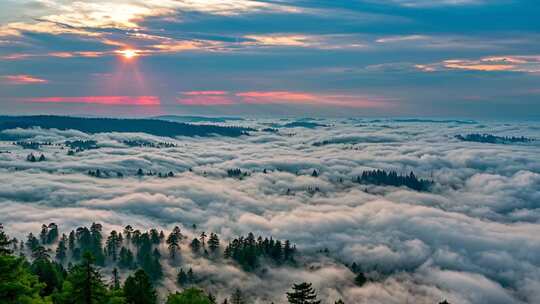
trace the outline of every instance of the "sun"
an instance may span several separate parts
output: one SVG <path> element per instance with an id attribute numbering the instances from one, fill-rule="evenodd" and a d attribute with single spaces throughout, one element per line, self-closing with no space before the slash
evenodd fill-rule
<path id="1" fill-rule="evenodd" d="M 131 49 L 124 49 L 126 50 L 121 50 L 116 52 L 118 53 L 126 59 L 132 59 L 134 57 L 139 56 L 138 51 Z"/>

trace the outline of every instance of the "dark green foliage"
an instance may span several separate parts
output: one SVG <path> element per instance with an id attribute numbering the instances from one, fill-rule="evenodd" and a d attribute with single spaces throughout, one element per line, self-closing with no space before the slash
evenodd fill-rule
<path id="1" fill-rule="evenodd" d="M 228 169 L 227 172 L 228 177 L 236 178 L 240 178 L 245 177 L 249 175 L 248 172 L 244 172 L 240 169 L 238 168 L 234 168 L 236 169 Z"/>
<path id="2" fill-rule="evenodd" d="M 208 241 L 208 246 L 209 250 L 213 253 L 215 253 L 219 251 L 220 243 L 218 235 L 214 233 L 211 233 L 209 238 Z"/>
<path id="3" fill-rule="evenodd" d="M 231 304 L 245 304 L 245 300 L 243 295 L 240 289 L 237 288 L 231 296 L 231 301 L 230 299 Z"/>
<path id="4" fill-rule="evenodd" d="M 200 252 L 201 246 L 201 242 L 196 238 L 194 238 L 190 244 L 191 249 L 194 254 L 199 254 Z"/>
<path id="5" fill-rule="evenodd" d="M 151 283 L 150 279 L 143 269 L 139 269 L 132 275 L 127 278 L 124 284 L 123 290 L 126 299 L 126 303 L 133 304 L 153 304 L 157 303 L 157 294 Z"/>
<path id="6" fill-rule="evenodd" d="M 113 229 L 107 239 L 106 244 L 106 248 L 107 256 L 111 258 L 113 261 L 117 261 L 119 248 L 121 245 L 121 234 L 119 234 L 114 230 Z"/>
<path id="7" fill-rule="evenodd" d="M 180 293 L 178 292 L 169 295 L 167 299 L 166 304 L 212 304 L 211 300 L 202 290 L 195 288 L 189 288 Z"/>
<path id="8" fill-rule="evenodd" d="M 119 290 L 120 288 L 120 279 L 119 275 L 118 270 L 117 268 L 113 268 L 112 275 L 112 277 L 110 287 L 111 290 Z"/>
<path id="9" fill-rule="evenodd" d="M 0 303 L 5 304 L 40 304 L 48 303 L 41 298 L 40 293 L 45 284 L 39 282 L 37 276 L 31 273 L 29 266 L 25 259 L 21 257 L 16 257 L 3 253 L 5 254 L 0 254 Z"/>
<path id="10" fill-rule="evenodd" d="M 175 226 L 169 235 L 166 241 L 167 246 L 168 244 L 169 254 L 170 256 L 173 260 L 176 259 L 177 254 L 180 249 L 179 245 L 181 241 L 182 241 L 184 237 L 181 232 L 180 228 L 177 226 Z"/>
<path id="11" fill-rule="evenodd" d="M 187 273 L 182 269 L 184 268 L 180 268 L 180 269 L 177 275 L 177 280 L 178 285 L 183 286 L 187 285 L 189 283 L 189 279 Z"/>
<path id="12" fill-rule="evenodd" d="M 80 152 L 85 150 L 96 149 L 98 148 L 97 143 L 97 141 L 93 140 L 75 140 L 73 141 L 65 141 L 65 145 L 71 149 L 77 151 L 75 152 Z"/>
<path id="13" fill-rule="evenodd" d="M 242 237 L 232 240 L 225 249 L 224 254 L 225 258 L 231 258 L 237 262 L 246 269 L 250 270 L 254 269 L 258 266 L 259 258 L 263 257 L 268 258 L 277 264 L 281 264 L 287 262 L 294 262 L 295 247 L 291 247 L 290 241 L 285 241 L 284 245 L 280 240 L 274 241 L 271 237 L 270 239 L 266 238 L 264 240 L 260 236 L 256 241 L 253 234 L 249 233 L 247 237 Z"/>
<path id="14" fill-rule="evenodd" d="M 486 143 L 497 144 L 523 143 L 533 142 L 535 139 L 522 136 L 518 137 L 512 136 L 511 137 L 507 136 L 497 136 L 489 134 L 480 134 L 474 133 L 476 134 L 458 135 L 454 136 L 461 141 L 474 142 Z"/>
<path id="15" fill-rule="evenodd" d="M 361 272 L 359 272 L 356 276 L 354 280 L 355 284 L 360 287 L 364 285 L 368 281 L 364 274 Z"/>
<path id="16" fill-rule="evenodd" d="M 134 256 L 131 250 L 124 247 L 123 246 L 120 250 L 118 263 L 119 267 L 126 269 L 132 269 L 134 265 Z"/>
<path id="17" fill-rule="evenodd" d="M 195 283 L 195 276 L 191 267 L 186 273 L 183 268 L 180 268 L 180 269 L 177 275 L 177 281 L 178 285 L 183 286 L 189 285 Z"/>
<path id="18" fill-rule="evenodd" d="M 101 118 L 88 118 L 57 116 L 0 116 L 0 131 L 17 128 L 21 128 L 40 127 L 46 129 L 54 128 L 62 130 L 73 129 L 92 134 L 96 133 L 113 132 L 126 132 L 135 133 L 140 132 L 158 136 L 172 137 L 179 136 L 211 136 L 215 134 L 226 136 L 237 136 L 246 135 L 248 131 L 254 131 L 254 129 L 238 127 L 230 127 L 211 125 L 197 125 L 150 119 L 123 119 Z"/>
<path id="19" fill-rule="evenodd" d="M 294 290 L 291 292 L 287 292 L 287 299 L 290 304 L 318 304 L 322 301 L 317 300 L 317 295 L 315 291 L 312 287 L 312 284 L 304 282 L 299 284 L 294 284 L 292 288 Z"/>
<path id="20" fill-rule="evenodd" d="M 94 259 L 90 252 L 86 252 L 83 254 L 81 264 L 74 266 L 70 271 L 64 283 L 62 293 L 58 294 L 58 303 L 91 304 L 96 304 L 105 303 L 107 296 L 107 290 L 102 280 L 102 275 L 94 265 Z"/>
<path id="21" fill-rule="evenodd" d="M 34 260 L 30 268 L 32 273 L 38 276 L 40 282 L 46 284 L 40 294 L 43 296 L 51 295 L 55 290 L 60 290 L 62 286 L 65 275 L 65 271 L 61 265 L 51 261 L 45 257 L 41 257 Z"/>
<path id="22" fill-rule="evenodd" d="M 405 186 L 414 190 L 421 191 L 428 191 L 433 184 L 433 182 L 428 180 L 422 179 L 417 179 L 413 172 L 408 175 L 399 175 L 394 171 L 387 172 L 383 170 L 375 170 L 371 171 L 364 171 L 361 176 L 356 177 L 356 182 L 363 184 L 385 185 L 398 187 L 401 186 Z"/>
<path id="23" fill-rule="evenodd" d="M 56 260 L 60 262 L 61 263 L 66 259 L 67 255 L 67 249 L 68 237 L 64 234 L 63 234 L 59 241 L 56 249 L 55 256 Z"/>
<path id="24" fill-rule="evenodd" d="M 34 233 L 29 233 L 27 237 L 26 246 L 29 250 L 33 251 L 36 247 L 38 247 L 40 243 L 38 239 L 32 234 Z"/>
<path id="25" fill-rule="evenodd" d="M 12 252 L 9 248 L 9 247 L 12 242 L 4 231 L 3 229 L 3 225 L 1 223 L 0 225 L 0 255 L 4 255 L 9 254 Z"/>
<path id="26" fill-rule="evenodd" d="M 103 238 L 101 233 L 102 229 L 101 224 L 93 223 L 89 229 L 85 227 L 80 227 L 76 229 L 75 234 L 75 247 L 72 253 L 74 259 L 80 258 L 80 253 L 83 253 L 87 251 L 91 253 L 94 258 L 95 263 L 100 266 L 104 265 L 105 259 L 102 246 L 102 240 Z"/>
<path id="27" fill-rule="evenodd" d="M 345 304 L 342 299 L 340 299 L 336 301 L 335 300 L 335 304 Z"/>
<path id="28" fill-rule="evenodd" d="M 137 248 L 137 253 L 136 258 L 138 266 L 142 268 L 148 275 L 151 279 L 151 280 L 155 281 L 161 278 L 163 274 L 160 262 L 160 255 L 158 249 L 154 250 L 154 246 L 151 240 L 150 234 L 147 232 L 140 234 L 135 231 L 132 236 L 132 240 L 134 244 Z"/>

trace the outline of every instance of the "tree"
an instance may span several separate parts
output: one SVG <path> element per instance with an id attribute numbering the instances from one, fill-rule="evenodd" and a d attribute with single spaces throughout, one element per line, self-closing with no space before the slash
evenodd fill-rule
<path id="1" fill-rule="evenodd" d="M 38 258 L 34 260 L 30 268 L 33 274 L 37 275 L 40 282 L 46 284 L 40 293 L 43 296 L 47 296 L 51 294 L 56 290 L 61 290 L 64 278 L 64 270 L 61 265 L 56 263 L 49 260 L 48 256 L 44 256 Z"/>
<path id="2" fill-rule="evenodd" d="M 69 273 L 63 286 L 63 290 L 60 299 L 60 303 L 94 304 L 105 303 L 107 292 L 105 285 L 102 280 L 102 276 L 98 269 L 94 267 L 94 259 L 91 253 L 87 251 L 83 255 L 81 264 L 74 266 Z"/>
<path id="3" fill-rule="evenodd" d="M 40 293 L 45 284 L 39 282 L 37 275 L 32 274 L 25 259 L 21 257 L 16 257 L 6 254 L 0 254 L 0 302 L 4 304 L 18 304 L 22 303 L 41 304 L 51 303 L 40 298 Z"/>
<path id="4" fill-rule="evenodd" d="M 167 299 L 166 304 L 213 304 L 209 298 L 202 290 L 195 288 L 189 288 L 180 293 L 178 292 L 169 295 Z"/>
<path id="5" fill-rule="evenodd" d="M 317 300 L 317 295 L 315 291 L 312 287 L 311 283 L 304 282 L 299 284 L 294 284 L 292 288 L 294 290 L 291 292 L 287 292 L 287 298 L 289 303 L 294 304 L 319 304 L 321 300 Z"/>
<path id="6" fill-rule="evenodd" d="M 200 241 L 196 238 L 194 238 L 191 243 L 190 246 L 193 253 L 198 254 L 200 250 L 201 246 L 201 245 Z"/>
<path id="7" fill-rule="evenodd" d="M 200 239 L 202 247 L 205 248 L 206 248 L 206 243 L 205 241 L 207 236 L 205 232 L 203 231 L 200 235 Z"/>
<path id="8" fill-rule="evenodd" d="M 152 285 L 150 279 L 143 269 L 139 269 L 132 275 L 127 278 L 124 284 L 123 288 L 126 299 L 126 303 L 133 304 L 153 304 L 157 303 L 157 295 L 156 291 Z"/>
<path id="9" fill-rule="evenodd" d="M 169 253 L 170 257 L 174 260 L 176 259 L 177 252 L 179 251 L 179 241 L 176 235 L 172 233 L 170 233 L 166 241 L 167 245 L 168 245 Z"/>
<path id="10" fill-rule="evenodd" d="M 189 279 L 187 273 L 181 268 L 177 275 L 177 281 L 178 285 L 182 286 L 185 285 L 189 282 Z"/>
<path id="11" fill-rule="evenodd" d="M 58 243 L 55 256 L 56 260 L 60 262 L 61 263 L 64 261 L 67 255 L 67 248 L 66 244 L 68 241 L 67 235 L 63 234 L 59 242 Z"/>
<path id="12" fill-rule="evenodd" d="M 116 261 L 118 257 L 118 249 L 121 245 L 121 240 L 120 242 L 119 234 L 114 230 L 112 230 L 106 242 L 107 255 L 112 258 L 113 261 Z"/>
<path id="13" fill-rule="evenodd" d="M 342 299 L 340 299 L 336 301 L 335 300 L 335 304 L 345 304 Z"/>
<path id="14" fill-rule="evenodd" d="M 354 280 L 356 285 L 360 287 L 364 285 L 367 281 L 367 279 L 363 273 L 361 272 L 357 274 Z"/>
<path id="15" fill-rule="evenodd" d="M 314 177 L 318 177 L 319 175 L 319 173 L 314 169 L 311 176 Z"/>
<path id="16" fill-rule="evenodd" d="M 208 246 L 210 250 L 212 253 L 216 253 L 219 250 L 220 242 L 218 237 L 217 234 L 211 233 L 208 242 Z"/>
<path id="17" fill-rule="evenodd" d="M 9 247 L 12 242 L 4 231 L 3 228 L 3 226 L 0 222 L 0 255 L 4 255 L 11 254 L 12 251 L 9 248 Z"/>
<path id="18" fill-rule="evenodd" d="M 118 264 L 120 268 L 125 268 L 129 269 L 133 268 L 134 258 L 134 256 L 131 250 L 124 247 L 120 248 L 119 260 Z"/>
<path id="19" fill-rule="evenodd" d="M 113 290 L 119 290 L 120 288 L 120 278 L 118 273 L 118 269 L 115 267 L 114 269 L 113 267 L 111 282 L 110 289 Z"/>
<path id="20" fill-rule="evenodd" d="M 231 304 L 245 304 L 245 301 L 242 293 L 240 289 L 238 287 L 233 294 L 231 296 Z"/>

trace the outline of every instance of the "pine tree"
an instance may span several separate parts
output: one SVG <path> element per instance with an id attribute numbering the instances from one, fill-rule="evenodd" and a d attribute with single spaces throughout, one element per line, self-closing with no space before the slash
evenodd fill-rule
<path id="1" fill-rule="evenodd" d="M 55 258 L 61 263 L 64 261 L 67 256 L 67 246 L 66 248 L 67 237 L 64 233 L 58 243 L 56 250 Z"/>
<path id="2" fill-rule="evenodd" d="M 206 243 L 205 241 L 207 236 L 205 232 L 203 231 L 200 235 L 200 239 L 202 247 L 205 248 L 206 248 Z"/>
<path id="3" fill-rule="evenodd" d="M 3 225 L 0 222 L 0 255 L 4 255 L 11 254 L 12 252 L 9 248 L 9 247 L 12 242 L 4 231 Z"/>
<path id="4" fill-rule="evenodd" d="M 191 243 L 190 246 L 193 253 L 198 254 L 200 250 L 201 246 L 201 245 L 200 241 L 196 238 L 194 238 Z"/>
<path id="5" fill-rule="evenodd" d="M 127 278 L 124 284 L 123 288 L 126 299 L 126 303 L 131 304 L 153 304 L 157 303 L 157 294 L 148 276 L 143 269 L 139 269 L 132 275 Z"/>
<path id="6" fill-rule="evenodd" d="M 208 242 L 208 246 L 209 248 L 212 253 L 216 253 L 219 250 L 220 242 L 217 234 L 211 233 Z"/>
<path id="7" fill-rule="evenodd" d="M 242 293 L 240 289 L 237 288 L 233 294 L 231 296 L 230 300 L 231 304 L 245 304 L 245 301 Z"/>
<path id="8" fill-rule="evenodd" d="M 180 269 L 177 275 L 177 281 L 178 285 L 182 286 L 186 285 L 189 281 L 189 279 L 186 272 L 182 269 L 184 268 L 180 268 Z"/>
<path id="9" fill-rule="evenodd" d="M 360 287 L 364 285 L 367 281 L 367 279 L 363 273 L 361 272 L 357 274 L 354 280 L 356 285 Z"/>
<path id="10" fill-rule="evenodd" d="M 287 299 L 290 304 L 319 304 L 321 300 L 317 300 L 317 295 L 315 291 L 312 287 L 312 283 L 303 282 L 305 283 L 295 284 L 292 286 L 293 292 L 287 292 Z"/>
<path id="11" fill-rule="evenodd" d="M 117 267 L 113 268 L 111 282 L 110 289 L 115 290 L 119 290 L 120 288 L 120 279 L 119 275 Z"/>
<path id="12" fill-rule="evenodd" d="M 65 287 L 63 297 L 65 299 L 69 299 L 69 303 L 93 304 L 104 303 L 106 298 L 106 289 L 104 283 L 103 283 L 101 274 L 98 269 L 94 267 L 94 258 L 90 252 L 84 252 L 82 259 L 82 263 L 73 267 L 68 275 L 66 280 L 70 283 L 70 287 L 67 291 Z"/>

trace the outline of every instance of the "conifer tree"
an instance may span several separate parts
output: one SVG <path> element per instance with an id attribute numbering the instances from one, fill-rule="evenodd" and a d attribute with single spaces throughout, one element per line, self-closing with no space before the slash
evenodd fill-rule
<path id="1" fill-rule="evenodd" d="M 245 304 L 245 301 L 242 293 L 240 289 L 238 287 L 231 296 L 230 300 L 231 304 Z"/>
<path id="2" fill-rule="evenodd" d="M 287 299 L 290 304 L 318 304 L 322 301 L 317 300 L 317 295 L 315 291 L 312 287 L 311 283 L 304 282 L 299 284 L 294 284 L 292 288 L 294 290 L 291 292 L 287 292 Z"/>
<path id="3" fill-rule="evenodd" d="M 131 304 L 153 304 L 157 303 L 157 294 L 148 276 L 143 269 L 139 269 L 132 275 L 127 278 L 124 284 L 123 288 L 126 299 L 126 303 Z"/>

